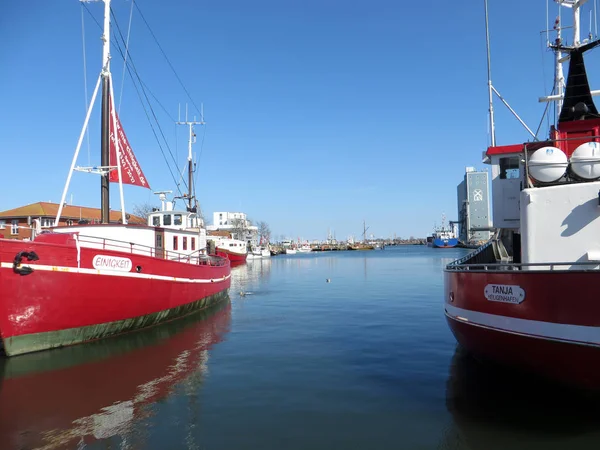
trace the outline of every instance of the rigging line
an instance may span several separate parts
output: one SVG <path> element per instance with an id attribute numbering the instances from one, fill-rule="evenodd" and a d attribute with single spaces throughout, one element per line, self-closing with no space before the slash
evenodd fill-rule
<path id="1" fill-rule="evenodd" d="M 84 2 L 81 2 L 82 6 L 85 8 L 88 13 L 92 18 L 100 30 L 104 30 L 102 26 L 95 17 L 92 13 L 87 6 L 88 5 Z"/>
<path id="2" fill-rule="evenodd" d="M 546 37 L 547 45 L 549 45 L 549 32 L 548 28 L 549 22 L 549 6 L 548 4 L 549 0 L 546 0 Z"/>
<path id="3" fill-rule="evenodd" d="M 128 67 L 130 64 L 139 82 L 147 102 L 150 107 L 153 111 L 152 107 L 146 93 L 146 85 L 141 79 L 138 72 L 134 62 L 131 54 L 130 53 Z M 126 42 L 125 41 L 114 12 L 111 11 L 112 17 L 120 36 L 122 43 Z M 158 126 L 161 131 L 161 134 L 166 145 L 170 149 L 168 142 L 166 139 L 154 112 L 153 115 Z M 118 36 L 114 33 L 116 43 L 120 52 L 123 58 L 123 52 L 121 46 L 118 41 Z M 171 152 L 171 156 L 173 157 L 175 165 L 177 168 L 177 163 Z M 162 105 L 160 106 L 164 109 Z"/>
<path id="4" fill-rule="evenodd" d="M 544 49 L 544 44 L 542 36 L 540 34 L 541 60 L 542 58 L 542 74 L 543 78 L 542 83 L 543 81 L 544 90 L 542 91 L 546 92 L 547 88 L 546 83 L 546 79 L 545 60 L 545 55 L 549 47 L 548 48 L 549 44 L 548 38 L 546 41 L 546 45 Z"/>
<path id="5" fill-rule="evenodd" d="M 182 195 L 180 188 L 177 184 L 176 179 L 170 166 L 167 158 L 162 147 L 153 125 L 151 121 L 145 106 L 141 95 L 136 84 L 133 76 L 131 73 L 130 64 L 127 64 L 127 70 L 136 90 L 136 92 L 141 103 L 150 126 L 166 164 L 168 169 L 180 195 Z M 103 28 L 95 17 L 89 9 L 86 4 L 82 2 L 81 4 L 92 18 L 100 30 L 103 30 Z M 118 42 L 119 41 L 115 41 L 118 49 L 122 57 L 124 57 L 123 53 Z M 113 19 L 117 20 L 114 15 L 111 10 L 111 12 L 113 15 Z M 133 62 L 130 56 L 131 65 L 133 66 Z M 141 80 L 138 74 L 138 79 L 141 83 Z M 113 34 L 116 38 L 116 35 L 113 30 Z M 116 23 L 117 27 L 118 29 L 118 23 Z"/>
<path id="6" fill-rule="evenodd" d="M 85 35 L 85 29 L 84 12 L 82 7 L 81 12 L 82 36 L 83 65 L 84 85 L 84 90 L 85 110 L 87 113 L 88 107 L 88 99 L 87 76 L 86 48 Z M 89 126 L 86 130 L 87 146 L 88 166 L 91 166 L 91 151 L 90 147 Z M 80 3 L 83 5 L 85 3 Z"/>
<path id="7" fill-rule="evenodd" d="M 155 41 L 157 45 L 167 62 L 186 94 L 196 109 L 199 115 L 201 110 L 196 104 L 185 86 L 176 71 L 157 39 L 155 35 L 150 26 L 146 20 L 140 8 L 136 2 L 135 6 L 147 27 Z"/>
<path id="8" fill-rule="evenodd" d="M 127 64 L 126 68 L 131 79 L 147 119 L 153 134 L 169 171 L 169 172 L 180 195 L 182 195 L 181 191 L 177 182 L 175 175 L 174 175 L 168 160 L 155 129 L 149 114 L 145 103 L 137 83 L 134 78 L 130 64 Z M 117 47 L 122 56 L 123 56 L 122 50 L 119 44 L 117 42 Z M 151 108 L 151 104 L 147 106 Z"/>
<path id="9" fill-rule="evenodd" d="M 129 21 L 127 34 L 127 38 L 125 47 L 125 51 L 124 64 L 128 63 L 127 62 L 127 57 L 129 53 L 128 48 L 132 21 L 133 9 L 133 5 L 136 0 L 132 0 L 132 5 L 131 5 Z M 125 74 L 125 68 L 123 68 L 122 80 L 119 98 L 118 108 L 118 112 L 120 115 L 120 110 L 122 99 L 124 86 Z"/>
<path id="10" fill-rule="evenodd" d="M 547 102 L 545 107 L 544 112 L 537 129 L 535 135 L 535 140 L 538 140 L 538 135 L 545 118 L 546 118 L 548 109 L 549 109 L 550 103 L 554 103 L 552 102 Z M 554 86 L 550 95 L 554 95 L 555 91 L 555 87 Z M 548 117 L 549 119 L 549 114 Z"/>
<path id="11" fill-rule="evenodd" d="M 594 0 L 594 37 L 597 38 L 598 36 L 598 10 L 597 6 L 598 2 L 597 0 Z"/>
<path id="12" fill-rule="evenodd" d="M 156 96 L 150 89 L 146 83 L 142 80 L 140 78 L 140 81 L 144 87 L 146 89 L 163 111 L 169 118 L 172 122 L 176 122 L 176 121 L 171 115 L 171 114 L 164 106 Z M 131 60 L 131 56 L 130 54 L 130 58 Z"/>
<path id="13" fill-rule="evenodd" d="M 175 167 L 178 166 L 170 147 L 168 142 L 161 127 L 153 107 L 144 88 L 144 83 L 142 82 L 132 57 L 131 54 L 129 58 L 129 63 L 127 64 L 128 72 L 130 68 L 132 68 L 140 84 L 141 90 L 146 100 L 148 106 L 164 142 L 174 163 Z M 124 42 L 124 39 L 116 18 L 113 11 L 111 10 L 112 17 L 121 38 L 122 42 Z M 124 56 L 121 46 L 117 39 L 116 43 L 119 51 L 122 57 Z M 188 184 L 184 183 L 186 187 L 186 189 Z M 131 71 L 130 74 L 131 77 Z"/>

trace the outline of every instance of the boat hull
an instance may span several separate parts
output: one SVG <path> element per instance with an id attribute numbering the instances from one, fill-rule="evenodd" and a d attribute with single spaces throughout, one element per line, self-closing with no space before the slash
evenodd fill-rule
<path id="1" fill-rule="evenodd" d="M 223 254 L 229 259 L 232 264 L 242 264 L 246 262 L 247 257 L 248 253 L 236 253 L 220 247 L 216 247 L 217 251 Z"/>
<path id="2" fill-rule="evenodd" d="M 0 335 L 6 355 L 11 356 L 84 342 L 146 327 L 177 318 L 227 299 L 230 282 L 230 264 L 224 259 L 220 266 L 192 264 L 147 256 L 103 249 L 78 248 L 70 234 L 53 237 L 54 242 L 29 242 L 0 240 Z M 15 255 L 21 251 L 34 252 L 40 258 L 35 261 L 24 261 L 14 269 L 13 262 Z M 98 268 L 98 257 L 118 265 L 127 260 L 126 267 Z"/>
<path id="3" fill-rule="evenodd" d="M 587 389 L 600 390 L 600 308 L 595 288 L 600 280 L 600 273 L 595 272 L 514 270 L 503 272 L 446 270 L 445 275 L 445 312 L 448 323 L 459 344 L 467 350 L 481 358 L 516 367 L 569 385 Z"/>
<path id="4" fill-rule="evenodd" d="M 432 242 L 431 245 L 435 248 L 453 248 L 457 246 L 458 244 L 458 239 L 456 238 L 444 239 L 439 238 L 435 238 Z"/>

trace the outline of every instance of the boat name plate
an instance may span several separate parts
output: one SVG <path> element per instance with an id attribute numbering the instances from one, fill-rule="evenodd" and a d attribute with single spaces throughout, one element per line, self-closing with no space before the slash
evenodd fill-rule
<path id="1" fill-rule="evenodd" d="M 525 300 L 525 291 L 520 286 L 514 285 L 489 284 L 485 286 L 484 293 L 486 300 L 506 303 L 519 304 Z"/>
<path id="2" fill-rule="evenodd" d="M 111 256 L 103 255 L 95 255 L 93 259 L 93 268 L 100 270 L 107 270 L 127 272 L 131 271 L 132 265 L 132 261 L 128 258 Z"/>

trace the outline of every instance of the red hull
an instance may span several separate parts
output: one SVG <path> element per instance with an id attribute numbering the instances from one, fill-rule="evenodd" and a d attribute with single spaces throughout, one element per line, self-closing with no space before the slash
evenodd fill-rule
<path id="1" fill-rule="evenodd" d="M 239 254 L 241 253 L 235 253 L 219 247 L 216 247 L 217 252 L 221 253 L 222 254 L 228 258 L 232 264 L 241 264 L 246 262 L 247 257 L 247 253 Z"/>
<path id="2" fill-rule="evenodd" d="M 6 353 L 10 355 L 81 342 L 148 326 L 186 314 L 222 299 L 230 285 L 230 266 L 228 261 L 221 265 L 206 265 L 190 264 L 147 256 L 108 250 L 80 248 L 78 265 L 78 251 L 70 234 L 40 235 L 34 242 L 0 240 L 0 333 Z M 94 260 L 98 255 L 131 260 L 131 271 L 101 270 L 94 268 Z M 22 251 L 34 251 L 40 258 L 36 261 L 23 261 L 23 265 L 31 267 L 34 272 L 24 275 L 14 272 L 13 263 L 16 254 Z"/>
<path id="3" fill-rule="evenodd" d="M 557 271 L 528 271 L 484 272 L 447 270 L 445 274 L 445 306 L 448 323 L 458 342 L 466 349 L 480 356 L 505 364 L 516 366 L 571 385 L 592 389 L 600 389 L 600 306 L 596 291 L 600 274 L 595 272 Z M 490 286 L 511 286 L 513 291 L 522 290 L 524 296 L 519 302 L 513 298 L 514 303 L 507 302 L 510 296 L 493 297 Z"/>
<path id="4" fill-rule="evenodd" d="M 206 350 L 221 340 L 228 329 L 231 318 L 229 303 L 225 303 L 222 308 L 209 310 L 205 313 L 195 314 L 187 319 L 140 332 L 135 338 L 128 336 L 96 342 L 81 346 L 54 350 L 42 355 L 32 354 L 0 361 L 0 440 L 3 448 L 76 448 L 82 441 L 88 444 L 96 440 L 118 434 L 123 435 L 138 421 L 155 412 L 149 405 L 167 397 L 179 383 L 200 373 L 207 357 Z M 117 373 L 119 380 L 113 380 Z M 194 381 L 196 389 L 198 381 Z"/>

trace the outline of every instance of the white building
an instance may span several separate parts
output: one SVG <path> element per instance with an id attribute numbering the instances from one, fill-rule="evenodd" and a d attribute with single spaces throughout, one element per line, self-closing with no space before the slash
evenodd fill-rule
<path id="1" fill-rule="evenodd" d="M 245 241 L 253 246 L 258 246 L 258 227 L 252 224 L 247 218 L 246 214 L 241 212 L 213 212 L 213 225 L 207 225 L 207 231 L 227 231 L 231 233 L 233 238 Z"/>

